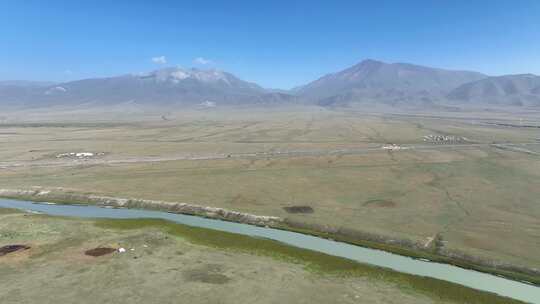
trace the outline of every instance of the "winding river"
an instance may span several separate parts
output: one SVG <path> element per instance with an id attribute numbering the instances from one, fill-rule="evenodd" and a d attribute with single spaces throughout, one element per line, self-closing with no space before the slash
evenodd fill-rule
<path id="1" fill-rule="evenodd" d="M 401 272 L 444 280 L 480 290 L 496 293 L 500 295 L 532 303 L 540 303 L 540 287 L 488 274 L 461 268 L 455 266 L 414 259 L 386 252 L 320 238 L 293 232 L 204 218 L 186 215 L 155 211 L 131 209 L 116 209 L 91 206 L 43 204 L 23 201 L 0 199 L 0 207 L 21 209 L 45 213 L 51 215 L 91 218 L 115 218 L 119 219 L 136 218 L 159 218 L 187 225 L 276 240 L 294 246 L 354 260 L 360 262 L 388 268 Z"/>

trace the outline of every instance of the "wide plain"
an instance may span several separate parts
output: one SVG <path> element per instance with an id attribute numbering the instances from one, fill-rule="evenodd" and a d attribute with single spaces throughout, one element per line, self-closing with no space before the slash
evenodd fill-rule
<path id="1" fill-rule="evenodd" d="M 78 193 L 195 203 L 262 215 L 278 216 L 293 221 L 365 232 L 429 246 L 436 237 L 444 251 L 464 254 L 499 263 L 534 269 L 540 268 L 540 187 L 540 144 L 539 113 L 531 111 L 436 111 L 411 114 L 405 111 L 394 113 L 351 109 L 297 108 L 259 109 L 199 109 L 180 113 L 122 114 L 69 113 L 49 115 L 45 113 L 10 113 L 0 126 L 0 189 L 56 188 Z M 434 143 L 423 138 L 429 135 L 455 136 L 464 140 Z M 84 159 L 56 156 L 71 152 L 92 152 L 97 156 Z M 310 206 L 314 212 L 296 214 L 287 212 L 283 207 Z M 398 145 L 401 149 L 382 149 L 389 144 Z"/>

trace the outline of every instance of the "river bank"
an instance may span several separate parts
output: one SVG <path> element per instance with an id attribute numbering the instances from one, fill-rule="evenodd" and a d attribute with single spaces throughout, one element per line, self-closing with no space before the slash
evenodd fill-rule
<path id="1" fill-rule="evenodd" d="M 1 303 L 40 302 L 44 303 L 69 302 L 90 303 L 111 301 L 111 295 L 125 295 L 113 298 L 120 303 L 169 303 L 171 298 L 182 298 L 191 303 L 255 303 L 296 302 L 301 297 L 312 303 L 362 303 L 449 304 L 539 303 L 534 298 L 538 291 L 531 286 L 517 286 L 517 290 L 505 288 L 504 294 L 516 296 L 521 301 L 470 288 L 443 280 L 393 271 L 318 251 L 302 248 L 266 237 L 256 237 L 220 230 L 239 226 L 246 231 L 265 231 L 285 235 L 295 234 L 286 231 L 162 212 L 89 206 L 37 204 L 29 202 L 0 199 L 0 246 L 8 244 L 26 244 L 30 249 L 6 255 L 0 259 L 0 274 L 4 280 L 0 290 Z M 113 252 L 100 257 L 88 256 L 89 249 L 97 247 L 128 249 L 122 252 Z M 337 243 L 330 248 L 349 247 L 361 252 L 369 249 Z M 317 239 L 317 243 L 333 242 L 308 236 L 293 240 Z M 43 286 L 43 280 L 52 275 L 56 278 Z M 478 280 L 488 286 L 503 286 L 495 283 Z M 16 211 L 21 208 L 42 213 Z M 422 262 L 400 257 L 413 263 Z M 506 280 L 512 286 L 521 284 Z M 477 273 L 472 277 L 489 275 Z M 11 205 L 17 209 L 3 209 Z M 73 288 L 74 285 L 87 288 Z M 13 292 L 21 289 L 27 292 Z M 435 267 L 448 267 L 441 264 Z"/>
<path id="2" fill-rule="evenodd" d="M 33 189 L 0 189 L 0 197 L 40 202 L 52 202 L 60 204 L 86 204 L 119 208 L 127 208 L 166 211 L 171 213 L 192 215 L 258 226 L 268 227 L 306 234 L 369 248 L 381 250 L 405 256 L 458 266 L 462 268 L 469 269 L 504 277 L 510 279 L 540 286 L 540 270 L 515 266 L 465 255 L 458 252 L 445 250 L 435 246 L 427 247 L 408 240 L 398 240 L 384 236 L 376 235 L 353 230 L 319 225 L 308 224 L 284 218 L 256 215 L 219 208 L 210 207 L 194 204 L 161 201 L 130 198 L 121 198 L 73 192 L 62 189 L 52 189 L 37 188 Z"/>

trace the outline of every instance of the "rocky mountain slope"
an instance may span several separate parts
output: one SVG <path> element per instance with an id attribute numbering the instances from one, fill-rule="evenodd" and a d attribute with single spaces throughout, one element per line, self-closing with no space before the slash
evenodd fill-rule
<path id="1" fill-rule="evenodd" d="M 476 81 L 488 77 L 480 73 L 465 71 L 455 71 L 432 68 L 403 63 L 394 63 L 390 64 L 373 60 L 365 60 L 358 64 L 342 71 L 327 75 L 302 87 L 296 89 L 296 93 L 307 99 L 314 100 L 322 105 L 342 105 L 354 102 L 378 102 L 395 105 L 404 104 L 432 103 L 444 101 L 445 95 L 453 89 L 461 85 L 472 81 Z"/>
<path id="2" fill-rule="evenodd" d="M 540 76 L 529 74 L 522 74 L 520 75 L 510 75 L 495 77 L 490 77 L 478 81 L 465 84 L 453 90 L 448 94 L 448 98 L 456 102 L 464 102 L 472 104 L 500 105 L 529 106 L 540 106 Z"/>
<path id="3" fill-rule="evenodd" d="M 143 74 L 131 74 L 114 77 L 87 79 L 57 84 L 19 81 L 8 81 L 0 82 L 0 107 L 48 107 L 52 106 L 95 107 L 123 106 L 179 108 L 190 106 L 211 107 L 233 105 L 263 105 L 304 103 L 325 106 L 377 105 L 404 106 L 476 105 L 489 106 L 540 106 L 540 77 L 530 74 L 490 77 L 477 72 L 446 70 L 404 63 L 386 63 L 374 60 L 364 60 L 358 64 L 339 72 L 329 74 L 305 85 L 289 91 L 270 89 L 266 89 L 256 84 L 242 80 L 232 74 L 217 70 L 207 70 L 174 68 L 166 68 Z"/>
<path id="4" fill-rule="evenodd" d="M 170 68 L 167 68 L 144 74 L 132 74 L 115 77 L 88 79 L 40 87 L 11 86 L 10 90 L 0 91 L 0 100 L 5 104 L 18 104 L 24 106 L 48 106 L 55 105 L 78 106 L 97 106 L 127 104 L 134 104 L 148 106 L 169 106 L 201 105 L 212 106 L 223 104 L 266 103 L 295 102 L 295 97 L 287 94 L 271 92 L 253 83 L 244 81 L 229 73 L 217 70 L 209 70 Z"/>

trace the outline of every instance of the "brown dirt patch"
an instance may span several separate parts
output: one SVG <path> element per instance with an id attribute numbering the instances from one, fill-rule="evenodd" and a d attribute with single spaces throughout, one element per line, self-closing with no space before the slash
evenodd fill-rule
<path id="1" fill-rule="evenodd" d="M 387 208 L 394 208 L 396 207 L 396 203 L 392 201 L 386 200 L 382 200 L 376 199 L 378 200 L 371 200 L 367 201 L 362 205 L 366 207 L 368 207 L 369 206 Z"/>
<path id="2" fill-rule="evenodd" d="M 20 245 L 17 244 L 13 245 L 8 245 L 1 247 L 0 248 L 0 256 L 2 256 L 6 255 L 10 253 L 16 252 L 18 251 L 30 249 L 30 247 L 25 245 Z"/>
<path id="3" fill-rule="evenodd" d="M 283 207 L 283 208 L 287 213 L 294 214 L 309 214 L 314 213 L 314 209 L 312 207 L 308 206 L 290 206 L 286 207 Z"/>
<path id="4" fill-rule="evenodd" d="M 97 248 L 96 248 L 85 251 L 85 255 L 96 257 L 102 256 L 105 255 L 110 254 L 116 251 L 116 249 L 115 248 L 99 247 Z"/>

